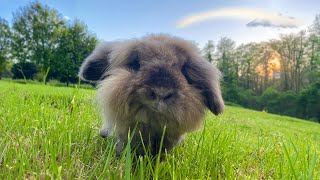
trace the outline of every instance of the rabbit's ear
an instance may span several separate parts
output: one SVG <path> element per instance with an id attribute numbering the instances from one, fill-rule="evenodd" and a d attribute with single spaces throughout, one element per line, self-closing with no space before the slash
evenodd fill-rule
<path id="1" fill-rule="evenodd" d="M 79 72 L 79 76 L 81 80 L 92 82 L 96 82 L 102 79 L 110 64 L 110 60 L 109 56 L 112 50 L 113 44 L 115 43 L 103 43 L 99 45 L 98 45 L 92 53 L 86 58 L 82 64 Z"/>
<path id="2" fill-rule="evenodd" d="M 191 60 L 184 64 L 182 71 L 186 78 L 189 84 L 200 90 L 204 100 L 205 104 L 210 111 L 216 115 L 221 114 L 224 110 L 224 102 L 222 98 L 220 86 L 220 82 L 221 76 L 220 71 L 213 65 L 212 64 L 205 60 L 195 60 L 191 61 Z"/>

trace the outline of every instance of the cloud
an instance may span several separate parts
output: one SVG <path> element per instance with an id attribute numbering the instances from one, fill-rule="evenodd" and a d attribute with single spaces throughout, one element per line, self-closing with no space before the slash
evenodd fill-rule
<path id="1" fill-rule="evenodd" d="M 68 16 L 63 16 L 63 19 L 67 21 L 69 21 L 71 18 Z"/>
<path id="2" fill-rule="evenodd" d="M 177 23 L 176 28 L 184 28 L 197 23 L 210 20 L 219 19 L 224 19 L 226 18 L 231 19 L 235 19 L 246 20 L 251 21 L 246 25 L 249 27 L 256 27 L 258 26 L 284 28 L 292 28 L 301 26 L 303 23 L 303 21 L 294 17 L 284 16 L 282 14 L 264 10 L 245 8 L 227 8 L 223 9 L 219 9 L 206 12 L 203 12 L 188 16 Z"/>
<path id="3" fill-rule="evenodd" d="M 255 19 L 252 21 L 246 24 L 247 27 L 256 27 L 260 26 L 267 27 L 284 28 L 296 28 L 300 26 L 301 25 L 300 21 L 293 17 L 289 17 L 283 16 L 279 14 L 278 17 L 267 17 L 265 18 Z"/>

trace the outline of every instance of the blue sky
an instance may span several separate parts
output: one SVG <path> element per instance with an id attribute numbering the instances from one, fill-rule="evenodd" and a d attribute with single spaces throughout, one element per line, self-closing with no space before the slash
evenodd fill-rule
<path id="1" fill-rule="evenodd" d="M 168 33 L 198 42 L 201 46 L 209 39 L 216 42 L 222 37 L 226 36 L 231 38 L 237 42 L 237 44 L 255 41 L 262 41 L 277 37 L 282 33 L 296 32 L 307 27 L 311 24 L 316 14 L 320 14 L 320 0 L 225 0 L 200 0 L 178 1 L 167 0 L 157 1 L 142 1 L 138 0 L 125 1 L 121 0 L 117 1 L 88 0 L 84 1 L 68 0 L 39 0 L 40 2 L 58 10 L 63 15 L 71 19 L 77 18 L 85 22 L 88 26 L 90 31 L 96 34 L 99 39 L 108 41 L 138 37 L 142 36 L 148 33 Z M 264 27 L 260 26 L 256 27 L 248 27 L 245 25 L 257 17 L 252 17 L 252 19 L 242 19 L 226 17 L 215 18 L 192 24 L 188 27 L 179 29 L 175 26 L 181 20 L 194 14 L 222 9 L 223 8 L 247 8 L 260 10 L 297 18 L 304 22 L 295 28 Z M 31 0 L 0 0 L 0 17 L 4 18 L 10 22 L 12 21 L 12 12 L 16 11 L 19 7 L 26 5 Z"/>

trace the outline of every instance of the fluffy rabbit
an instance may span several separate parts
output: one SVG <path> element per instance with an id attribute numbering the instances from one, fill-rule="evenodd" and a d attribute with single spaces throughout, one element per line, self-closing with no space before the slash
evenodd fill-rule
<path id="1" fill-rule="evenodd" d="M 82 80 L 98 83 L 98 89 L 97 98 L 102 110 L 103 118 L 103 125 L 100 133 L 103 137 L 114 134 L 119 141 L 116 150 L 121 151 L 122 145 L 128 141 L 128 131 L 135 131 L 131 143 L 137 145 L 137 154 L 144 154 L 141 142 L 150 150 L 151 154 L 155 154 L 158 152 L 164 127 L 166 127 L 162 148 L 168 150 L 172 149 L 175 145 L 181 141 L 185 133 L 197 130 L 202 124 L 206 108 L 217 115 L 223 112 L 224 106 L 219 83 L 221 75 L 218 69 L 213 65 L 201 57 L 196 47 L 191 43 L 182 39 L 168 35 L 159 34 L 161 35 L 149 35 L 142 38 L 118 42 L 107 43 L 99 44 L 90 56 L 86 58 L 81 67 L 79 75 Z"/>

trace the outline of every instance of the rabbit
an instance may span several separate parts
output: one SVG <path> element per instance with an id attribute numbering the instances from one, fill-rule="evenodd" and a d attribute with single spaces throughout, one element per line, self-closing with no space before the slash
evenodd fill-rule
<path id="1" fill-rule="evenodd" d="M 129 130 L 133 133 L 131 143 L 137 146 L 136 153 L 141 154 L 146 154 L 143 146 L 148 148 L 151 154 L 157 154 L 160 150 L 160 144 L 162 139 L 162 150 L 170 150 L 182 141 L 185 134 L 189 132 L 196 131 L 202 124 L 206 110 L 207 108 L 215 115 L 221 114 L 224 110 L 224 102 L 221 93 L 220 85 L 221 75 L 220 71 L 212 64 L 202 58 L 197 48 L 190 42 L 181 38 L 165 34 L 151 34 L 137 39 L 133 39 L 114 42 L 108 42 L 102 43 L 96 47 L 92 54 L 87 57 L 82 64 L 79 72 L 79 76 L 82 80 L 98 84 L 97 97 L 98 104 L 102 111 L 103 123 L 100 133 L 101 137 L 114 136 L 118 139 L 117 152 L 120 153 L 124 144 L 129 143 L 128 134 Z"/>

